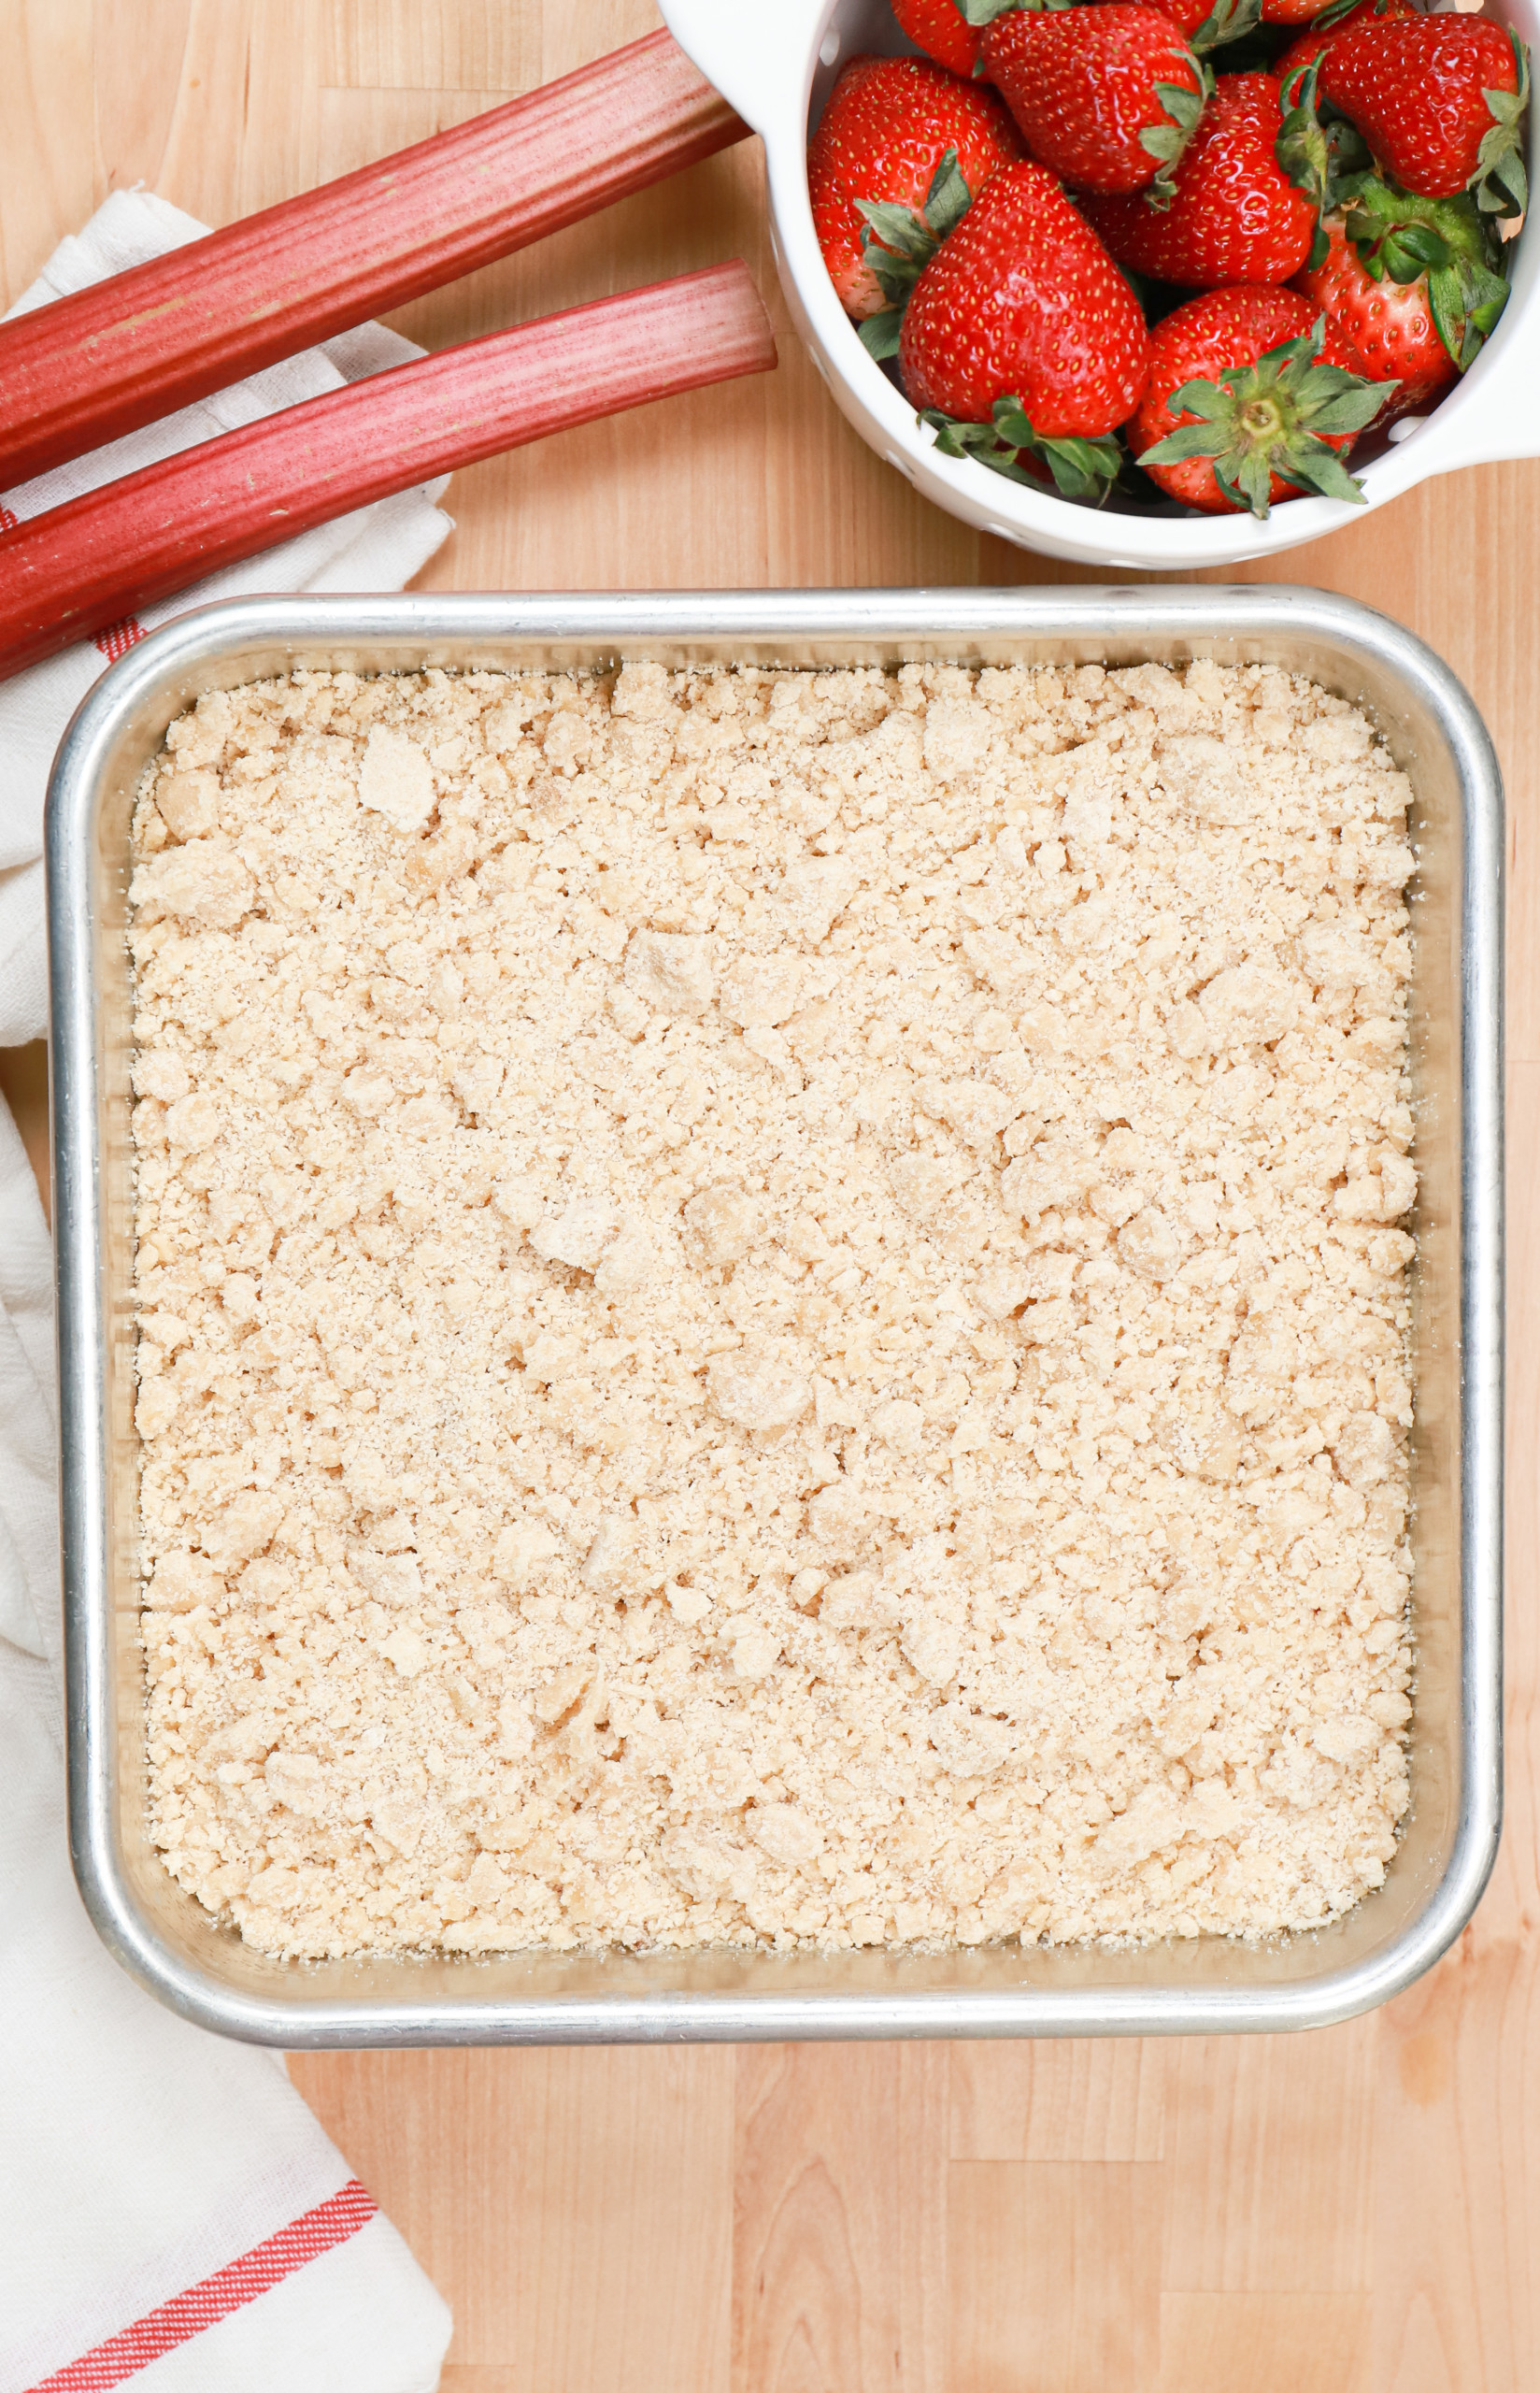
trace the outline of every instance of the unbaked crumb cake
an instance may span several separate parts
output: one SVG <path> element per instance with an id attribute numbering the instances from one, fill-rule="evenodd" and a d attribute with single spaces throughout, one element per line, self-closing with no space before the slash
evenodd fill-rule
<path id="1" fill-rule="evenodd" d="M 949 1945 L 1264 1933 L 1330 1921 L 1382 1881 L 1406 1802 L 1408 1341 L 1407 784 L 1358 711 L 1272 669 L 691 670 L 637 662 L 613 676 L 300 673 L 206 698 L 172 725 L 135 814 L 138 1390 L 152 1835 L 176 1880 L 264 1951 L 304 1956 L 437 1948 Z"/>

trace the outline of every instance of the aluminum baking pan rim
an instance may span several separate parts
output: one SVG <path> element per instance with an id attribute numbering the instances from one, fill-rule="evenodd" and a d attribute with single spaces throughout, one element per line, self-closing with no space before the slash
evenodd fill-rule
<path id="1" fill-rule="evenodd" d="M 604 594 L 235 600 L 175 620 L 120 660 L 83 701 L 59 750 L 47 813 L 71 1857 L 89 1915 L 121 1963 L 172 2009 L 220 2033 L 289 2048 L 485 2042 L 630 2042 L 1266 2031 L 1327 2025 L 1383 2002 L 1429 1969 L 1466 1925 L 1490 1872 L 1501 1826 L 1503 798 L 1497 762 L 1479 713 L 1446 665 L 1404 628 L 1353 601 L 1313 590 L 1244 587 Z M 1063 1985 L 1042 1985 L 1042 1953 L 908 1956 L 746 1956 L 761 1990 L 678 1985 L 627 1990 L 647 1956 L 463 1956 L 387 1964 L 396 1994 L 370 1997 L 365 1981 L 386 1964 L 273 1964 L 274 1990 L 237 1985 L 232 1936 L 208 1927 L 172 1943 L 135 1883 L 124 1848 L 115 1699 L 122 1665 L 107 1536 L 111 1469 L 107 1359 L 111 1301 L 104 1239 L 103 1006 L 98 979 L 97 875 L 127 872 L 96 854 L 105 783 L 123 740 L 150 738 L 205 688 L 231 685 L 236 664 L 347 663 L 363 670 L 469 661 L 465 653 L 524 640 L 596 656 L 726 642 L 817 662 L 880 654 L 975 655 L 991 641 L 1034 640 L 1066 661 L 1131 661 L 1163 641 L 1169 654 L 1262 662 L 1291 639 L 1326 647 L 1368 682 L 1388 677 L 1436 731 L 1462 795 L 1459 877 L 1459 1793 L 1446 1866 L 1405 1926 L 1375 1952 L 1311 1976 L 1295 1970 L 1313 1949 L 1325 1954 L 1342 1925 L 1260 1947 L 1196 1940 L 1235 1982 L 1191 1983 L 1192 1947 L 1140 1947 L 1138 1984 L 1115 1957 L 1075 1947 L 1047 1956 Z M 655 1980 L 724 1973 L 655 1956 Z M 506 1981 L 537 1972 L 551 1990 L 520 1995 Z M 1176 1974 L 1162 1985 L 1152 1966 L 1165 1955 Z"/>

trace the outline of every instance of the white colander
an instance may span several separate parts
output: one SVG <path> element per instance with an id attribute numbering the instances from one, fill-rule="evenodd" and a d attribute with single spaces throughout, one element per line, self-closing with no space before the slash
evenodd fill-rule
<path id="1" fill-rule="evenodd" d="M 1208 517 L 1093 510 L 1013 483 L 976 462 L 938 457 L 912 408 L 863 347 L 830 282 L 816 240 L 806 176 L 806 144 L 840 66 L 854 54 L 912 50 L 880 0 L 660 0 L 670 29 L 695 64 L 763 138 L 768 160 L 773 244 L 782 284 L 799 331 L 839 407 L 874 449 L 926 496 L 963 520 L 1031 550 L 1103 567 L 1164 570 L 1231 565 L 1284 551 L 1361 519 L 1364 509 L 1338 500 L 1309 496 L 1277 506 L 1266 523 L 1246 515 Z M 1540 236 L 1519 240 L 1512 290 L 1502 322 L 1474 367 L 1425 420 L 1407 420 L 1384 453 L 1355 466 L 1369 508 L 1384 505 L 1424 479 L 1472 465 L 1540 453 Z M 1540 45 L 1540 0 L 1491 0 L 1487 12 Z"/>

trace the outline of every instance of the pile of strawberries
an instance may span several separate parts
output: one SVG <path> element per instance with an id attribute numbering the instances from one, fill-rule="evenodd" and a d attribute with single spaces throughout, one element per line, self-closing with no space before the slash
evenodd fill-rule
<path id="1" fill-rule="evenodd" d="M 1477 354 L 1504 306 L 1512 236 L 1527 202 L 1522 147 L 1530 75 L 1524 48 L 1506 29 L 1475 14 L 1422 14 L 1406 0 L 892 0 L 895 19 L 926 57 L 856 58 L 840 73 L 808 151 L 809 193 L 825 265 L 869 351 L 894 370 L 941 451 L 1085 503 L 1174 500 L 1212 512 L 1268 508 L 1308 491 L 1362 502 L 1344 458 L 1365 429 L 1428 409 Z"/>

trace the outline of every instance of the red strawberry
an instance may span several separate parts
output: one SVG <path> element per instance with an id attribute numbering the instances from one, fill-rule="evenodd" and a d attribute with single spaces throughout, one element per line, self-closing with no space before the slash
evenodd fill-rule
<path id="1" fill-rule="evenodd" d="M 1272 24 L 1292 24 L 1305 22 L 1321 13 L 1329 0 L 1262 0 L 1261 21 Z"/>
<path id="2" fill-rule="evenodd" d="M 822 256 L 844 306 L 857 319 L 872 316 L 890 303 L 866 251 L 872 235 L 862 203 L 885 204 L 905 212 L 922 210 L 948 151 L 952 151 L 965 189 L 952 199 L 964 207 L 1000 167 L 1022 155 L 1020 138 L 1004 103 L 983 85 L 962 82 L 927 62 L 911 58 L 858 58 L 840 75 L 808 150 L 809 195 Z"/>
<path id="3" fill-rule="evenodd" d="M 964 17 L 956 0 L 891 0 L 892 13 L 902 30 L 932 59 L 960 77 L 971 78 L 978 67 L 979 30 Z"/>
<path id="4" fill-rule="evenodd" d="M 1309 64 L 1348 30 L 1362 23 L 1414 17 L 1422 13 L 1407 0 L 1355 0 L 1355 5 L 1325 25 L 1314 22 L 1290 45 L 1270 68 L 1285 90 L 1295 69 Z"/>
<path id="5" fill-rule="evenodd" d="M 899 355 L 905 387 L 925 420 L 936 424 L 942 454 L 971 454 L 1018 480 L 1023 477 L 1014 452 L 1027 449 L 1043 458 L 1066 496 L 1103 497 L 1120 467 L 1120 451 L 1108 435 L 1130 414 L 1143 392 L 1148 365 L 1148 337 L 1133 291 L 1049 171 L 1028 161 L 997 175 L 920 276 L 903 324 Z"/>
<path id="6" fill-rule="evenodd" d="M 1219 15 L 1219 7 L 1211 6 L 1211 0 L 1148 0 L 1148 4 L 1168 18 L 1184 36 L 1191 40 L 1207 21 L 1211 15 Z M 1248 0 L 1240 0 L 1241 11 L 1245 11 Z"/>
<path id="7" fill-rule="evenodd" d="M 1242 286 L 1211 293 L 1185 304 L 1161 322 L 1152 335 L 1150 380 L 1130 432 L 1137 463 L 1171 495 L 1208 512 L 1248 509 L 1264 520 L 1271 505 L 1309 491 L 1362 502 L 1362 493 L 1340 460 L 1385 400 L 1385 387 L 1355 373 L 1353 352 L 1299 294 L 1271 286 Z"/>
<path id="8" fill-rule="evenodd" d="M 1374 377 L 1396 376 L 1402 387 L 1379 421 L 1425 408 L 1475 359 L 1503 311 L 1508 294 L 1499 238 L 1468 193 L 1443 199 L 1406 194 L 1372 173 L 1360 173 L 1348 181 L 1340 202 L 1347 213 L 1327 219 L 1327 255 L 1295 279 L 1294 287 L 1325 309 Z"/>
<path id="9" fill-rule="evenodd" d="M 1281 122 L 1278 83 L 1265 72 L 1220 75 L 1195 133 L 1174 169 L 1174 200 L 1164 211 L 1147 195 L 1087 199 L 1084 211 L 1117 259 L 1151 278 L 1201 288 L 1286 280 L 1304 265 L 1314 236 L 1317 210 L 1280 169 L 1275 151 Z"/>
<path id="10" fill-rule="evenodd" d="M 1031 154 L 1077 189 L 1103 193 L 1138 192 L 1175 160 L 1197 122 L 1205 93 L 1201 70 L 1169 18 L 1145 6 L 1089 5 L 1060 11 L 1002 15 L 984 30 L 983 65 L 1011 108 Z"/>
<path id="11" fill-rule="evenodd" d="M 1506 30 L 1479 16 L 1450 15 L 1362 22 L 1329 44 L 1319 67 L 1319 93 L 1364 136 L 1385 171 L 1408 190 L 1427 196 L 1449 196 L 1471 187 L 1483 209 L 1497 216 L 1519 214 L 1526 203 L 1521 122 L 1529 87 L 1523 47 Z"/>
<path id="12" fill-rule="evenodd" d="M 1374 380 L 1399 383 L 1376 420 L 1382 427 L 1403 414 L 1425 411 L 1456 379 L 1457 367 L 1436 332 L 1426 273 L 1406 283 L 1374 277 L 1345 233 L 1340 219 L 1326 223 L 1329 250 L 1325 263 L 1296 277 L 1291 286 L 1325 316 L 1350 353 L 1353 369 Z"/>

